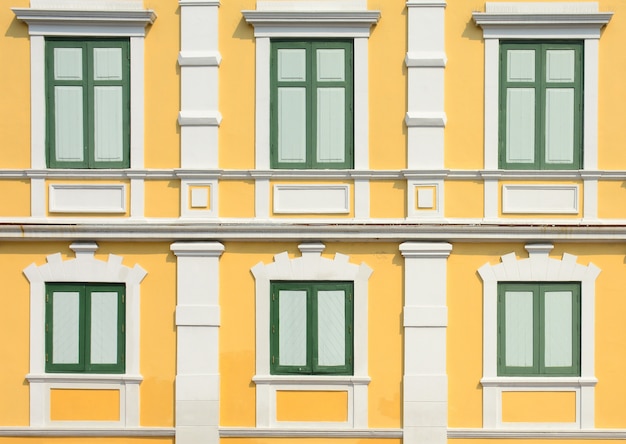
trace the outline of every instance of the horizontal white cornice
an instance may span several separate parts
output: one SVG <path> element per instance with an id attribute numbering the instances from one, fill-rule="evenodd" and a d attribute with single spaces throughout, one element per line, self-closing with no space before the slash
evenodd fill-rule
<path id="1" fill-rule="evenodd" d="M 94 25 L 120 25 L 124 24 L 130 26 L 146 26 L 153 23 L 156 19 L 156 13 L 152 10 L 87 10 L 53 9 L 17 8 L 12 8 L 16 18 L 23 21 L 29 25 L 67 25 L 78 24 L 85 25 L 89 24 Z"/>
<path id="2" fill-rule="evenodd" d="M 334 24 L 345 26 L 349 24 L 370 26 L 377 23 L 380 18 L 380 11 L 276 11 L 254 10 L 244 10 L 242 12 L 247 22 L 255 27 L 259 25 L 271 26 L 292 25 L 296 25 L 300 24 L 308 26 L 331 26 Z"/>

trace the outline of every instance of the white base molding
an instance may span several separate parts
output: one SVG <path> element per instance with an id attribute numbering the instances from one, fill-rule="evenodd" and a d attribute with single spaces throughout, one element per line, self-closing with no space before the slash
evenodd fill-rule
<path id="1" fill-rule="evenodd" d="M 402 429 L 352 429 L 348 430 L 326 429 L 294 429 L 272 428 L 257 428 L 235 427 L 223 427 L 219 429 L 221 438 L 288 438 L 292 437 L 313 438 L 403 438 L 403 433 Z"/>
<path id="2" fill-rule="evenodd" d="M 532 430 L 508 430 L 473 428 L 449 428 L 447 435 L 449 439 L 579 439 L 612 440 L 619 440 L 626 439 L 626 429 L 599 429 L 577 430 L 544 430 L 538 426 Z"/>
<path id="3" fill-rule="evenodd" d="M 57 428 L 21 427 L 0 427 L 0 437 L 173 437 L 175 434 L 175 429 L 170 427 L 148 427 L 126 428 L 100 428 L 94 427 L 77 429 L 75 428 Z"/>

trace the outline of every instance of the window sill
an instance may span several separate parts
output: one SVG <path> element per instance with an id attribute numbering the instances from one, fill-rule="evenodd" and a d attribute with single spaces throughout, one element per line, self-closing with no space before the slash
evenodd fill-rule
<path id="1" fill-rule="evenodd" d="M 304 384 L 311 385 L 369 385 L 371 378 L 367 376 L 311 375 L 255 375 L 252 379 L 252 381 L 259 385 L 268 384 L 295 385 L 300 385 Z"/>
<path id="2" fill-rule="evenodd" d="M 61 383 L 70 382 L 92 383 L 107 384 L 140 384 L 143 380 L 143 376 L 136 374 L 137 375 L 125 374 L 99 374 L 93 373 L 89 374 L 85 373 L 48 373 L 44 374 L 27 374 L 26 379 L 31 383 L 36 383 L 57 382 Z"/>
<path id="3" fill-rule="evenodd" d="M 598 381 L 595 377 L 549 377 L 545 376 L 535 377 L 531 376 L 527 377 L 522 377 L 517 376 L 513 377 L 490 377 L 482 378 L 480 382 L 483 387 L 595 387 Z"/>

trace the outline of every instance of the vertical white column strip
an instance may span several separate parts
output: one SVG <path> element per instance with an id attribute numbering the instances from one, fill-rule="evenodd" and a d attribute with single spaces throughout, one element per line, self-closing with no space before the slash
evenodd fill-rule
<path id="1" fill-rule="evenodd" d="M 270 215 L 270 182 L 268 178 L 256 178 L 255 183 L 255 218 L 260 219 L 269 219 Z"/>
<path id="2" fill-rule="evenodd" d="M 144 168 L 144 75 L 144 37 L 130 37 L 130 92 L 131 96 L 130 125 L 130 162 L 131 168 L 136 169 Z"/>
<path id="3" fill-rule="evenodd" d="M 45 137 L 46 132 L 45 111 L 45 41 L 43 35 L 31 35 L 30 39 L 31 53 L 31 168 L 36 169 L 42 169 L 46 168 L 46 160 Z"/>
<path id="4" fill-rule="evenodd" d="M 584 155 L 583 169 L 588 170 L 596 170 L 598 167 L 598 91 L 599 75 L 598 71 L 599 61 L 599 39 L 585 39 L 584 44 L 584 126 L 583 136 L 584 138 L 583 149 L 583 157 Z"/>
<path id="5" fill-rule="evenodd" d="M 143 218 L 145 209 L 145 184 L 144 177 L 132 177 L 130 183 L 130 218 Z"/>
<path id="6" fill-rule="evenodd" d="M 425 442 L 432 444 L 445 444 L 447 440 L 447 421 L 448 399 L 446 365 L 446 339 L 447 317 L 446 294 L 447 260 L 452 250 L 452 245 L 447 243 L 406 242 L 400 245 L 400 250 L 405 259 L 404 312 L 404 374 L 403 415 L 404 443 Z"/>
<path id="7" fill-rule="evenodd" d="M 256 151 L 255 168 L 258 170 L 264 170 L 269 169 L 270 165 L 270 39 L 266 37 L 256 37 L 256 117 L 255 121 L 256 141 Z"/>
<path id="8" fill-rule="evenodd" d="M 35 177 L 31 176 L 31 218 L 42 218 L 46 217 L 47 202 L 46 201 L 45 179 L 43 176 L 39 177 Z"/>
<path id="9" fill-rule="evenodd" d="M 485 38 L 485 74 L 484 86 L 485 90 L 484 115 L 484 150 L 485 154 L 484 163 L 484 168 L 490 170 L 498 169 L 498 133 L 499 73 L 499 39 Z"/>
<path id="10" fill-rule="evenodd" d="M 354 38 L 354 109 L 354 168 L 358 170 L 369 170 L 369 111 L 368 88 L 368 38 Z"/>
<path id="11" fill-rule="evenodd" d="M 370 216 L 370 181 L 367 179 L 354 179 L 354 215 L 355 219 L 368 219 Z"/>

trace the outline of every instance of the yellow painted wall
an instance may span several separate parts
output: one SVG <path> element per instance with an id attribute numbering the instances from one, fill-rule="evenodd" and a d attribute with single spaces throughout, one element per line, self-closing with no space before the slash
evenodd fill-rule
<path id="1" fill-rule="evenodd" d="M 180 166 L 180 129 L 177 123 L 177 118 L 180 107 L 180 69 L 177 63 L 177 59 L 180 49 L 180 13 L 178 4 L 174 2 L 165 2 L 158 0 L 144 0 L 144 8 L 156 10 L 158 16 L 154 24 L 147 28 L 145 43 L 145 108 L 145 168 L 176 168 Z"/>
<path id="2" fill-rule="evenodd" d="M 120 421 L 120 390 L 101 390 L 59 389 L 50 389 L 50 417 L 51 421 Z"/>
<path id="3" fill-rule="evenodd" d="M 11 198 L 2 199 L 2 205 L 0 205 L 0 217 L 30 217 L 30 180 L 2 180 L 0 183 L 0 196 L 10 196 Z"/>
<path id="4" fill-rule="evenodd" d="M 255 385 L 251 380 L 255 373 L 255 282 L 250 269 L 259 262 L 267 264 L 273 262 L 273 255 L 287 251 L 291 258 L 301 256 L 296 243 L 276 243 L 225 243 L 226 249 L 220 260 L 220 296 L 221 316 L 220 339 L 220 372 L 221 376 L 220 421 L 223 426 L 253 427 L 255 423 Z M 369 281 L 369 374 L 371 381 L 369 388 L 369 426 L 374 428 L 401 427 L 401 389 L 403 353 L 402 349 L 401 324 L 403 277 L 402 261 L 397 244 L 372 244 L 328 243 L 322 257 L 332 258 L 336 252 L 349 255 L 351 263 L 359 264 L 365 261 L 374 271 Z"/>
<path id="5" fill-rule="evenodd" d="M 394 180 L 384 180 L 380 181 L 370 181 L 370 214 L 371 218 L 406 218 L 407 187 L 406 181 Z"/>
<path id="6" fill-rule="evenodd" d="M 447 180 L 444 184 L 445 193 L 444 216 L 452 218 L 482 218 L 484 215 L 484 186 L 482 181 L 465 181 Z"/>
<path id="7" fill-rule="evenodd" d="M 145 182 L 145 217 L 152 217 L 175 218 L 180 217 L 180 180 L 150 180 Z"/>
<path id="8" fill-rule="evenodd" d="M 502 393 L 502 422 L 531 422 L 536 423 L 547 422 L 570 423 L 576 422 L 576 392 L 537 392 L 507 391 Z"/>
<path id="9" fill-rule="evenodd" d="M 255 183 L 251 180 L 244 180 L 240 181 L 219 181 L 219 216 L 227 218 L 252 218 L 255 214 Z"/>
<path id="10" fill-rule="evenodd" d="M 278 421 L 341 422 L 347 421 L 348 417 L 348 392 L 344 391 L 284 391 L 280 390 L 276 392 L 276 398 L 277 410 L 276 415 Z"/>
<path id="11" fill-rule="evenodd" d="M 170 251 L 168 242 L 159 243 L 99 242 L 96 259 L 107 260 L 109 254 L 123 256 L 123 264 L 132 267 L 137 263 L 149 272 L 141 284 L 140 355 L 140 372 L 144 379 L 140 386 L 140 425 L 145 426 L 172 427 L 174 421 L 175 334 L 174 317 L 176 286 L 176 264 L 174 255 Z M 64 260 L 74 258 L 74 254 L 69 248 L 71 241 L 61 242 L 5 242 L 0 244 L 0 267 L 3 271 L 4 296 L 11 302 L 11 310 L 0 310 L 0 337 L 10 337 L 12 341 L 0 341 L 0 355 L 12 357 L 3 361 L 0 383 L 0 426 L 27 426 L 29 422 L 29 387 L 24 377 L 29 373 L 29 284 L 22 271 L 31 264 L 41 265 L 46 262 L 46 256 L 60 252 Z"/>
<path id="12" fill-rule="evenodd" d="M 30 82 L 24 80 L 30 79 L 30 44 L 28 34 L 28 27 L 23 23 L 16 20 L 13 12 L 9 7 L 29 7 L 29 0 L 17 0 L 4 4 L 0 10 L 0 26 L 4 38 L 0 38 L 0 53 L 8 57 L 5 65 L 11 68 L 0 70 L 0 96 L 3 104 L 0 108 L 0 131 L 3 148 L 0 153 L 0 168 L 30 168 Z"/>
<path id="13" fill-rule="evenodd" d="M 621 204 L 626 201 L 626 181 L 598 181 L 598 217 L 602 219 L 626 219 L 626 205 Z"/>

